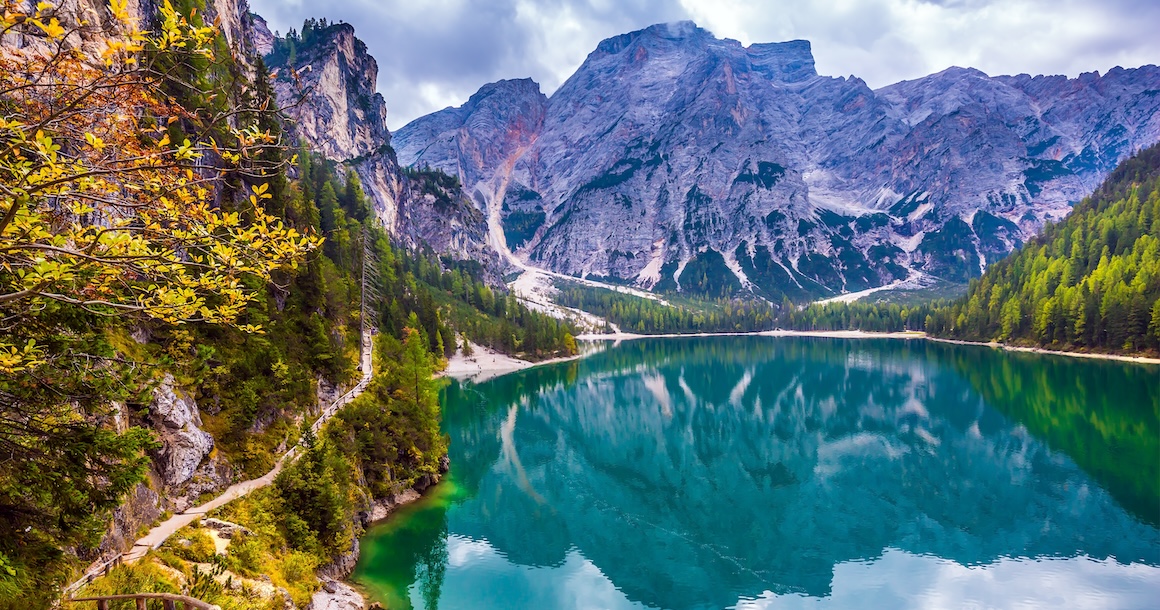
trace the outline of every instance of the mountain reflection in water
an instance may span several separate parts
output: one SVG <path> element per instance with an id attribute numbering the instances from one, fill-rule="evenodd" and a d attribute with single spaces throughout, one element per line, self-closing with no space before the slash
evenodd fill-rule
<path id="1" fill-rule="evenodd" d="M 734 337 L 630 341 L 583 360 L 530 370 L 475 386 L 451 385 L 445 392 L 444 428 L 451 437 L 452 477 L 432 498 L 369 533 L 355 578 L 394 607 L 618 607 L 715 608 L 739 605 L 927 606 L 968 600 L 994 606 L 1090 600 L 1098 607 L 1147 607 L 1160 593 L 1160 377 L 1155 368 L 910 341 Z"/>

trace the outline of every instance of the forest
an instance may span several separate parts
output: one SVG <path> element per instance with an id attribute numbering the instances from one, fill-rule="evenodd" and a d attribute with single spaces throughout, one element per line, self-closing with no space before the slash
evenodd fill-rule
<path id="1" fill-rule="evenodd" d="M 617 325 L 622 331 L 645 334 L 708 332 L 746 332 L 772 329 L 777 310 L 764 301 L 721 298 L 715 300 L 703 299 L 687 299 L 675 300 L 676 295 L 667 295 L 668 301 L 648 299 L 608 289 L 578 284 L 573 282 L 560 282 L 555 300 L 562 305 L 582 310 L 604 318 Z"/>
<path id="2" fill-rule="evenodd" d="M 971 281 L 966 295 L 959 299 L 909 307 L 863 303 L 817 305 L 783 311 L 777 323 L 785 328 L 816 330 L 855 329 L 883 331 L 918 330 L 940 337 L 974 341 L 995 341 L 1054 349 L 1122 353 L 1156 353 L 1160 348 L 1160 146 L 1151 146 L 1119 165 L 1094 194 L 1080 202 L 1064 220 L 1047 225 L 1040 234 L 1009 256 L 991 265 L 981 277 Z"/>
<path id="3" fill-rule="evenodd" d="M 282 542 L 262 551 L 275 558 L 310 552 L 316 565 L 341 546 L 326 522 L 292 517 L 312 513 L 336 492 L 346 517 L 370 497 L 429 473 L 445 451 L 430 377 L 463 338 L 535 359 L 573 351 L 569 326 L 528 310 L 484 280 L 476 268 L 393 244 L 374 220 L 356 174 L 303 148 L 290 147 L 267 80 L 251 80 L 216 29 L 202 22 L 204 3 L 188 0 L 161 6 L 156 31 L 139 31 L 124 1 L 114 1 L 108 10 L 123 28 L 103 34 L 104 64 L 77 52 L 41 53 L 44 48 L 65 49 L 69 33 L 44 5 L 28 15 L 0 13 L 0 30 L 34 41 L 0 60 L 0 209 L 0 452 L 0 608 L 36 608 L 51 604 L 57 589 L 101 553 L 115 511 L 132 494 L 169 492 L 157 475 L 167 456 L 151 424 L 155 389 L 166 383 L 195 401 L 214 446 L 206 460 L 227 482 L 264 474 L 316 416 L 320 386 L 348 387 L 357 376 L 364 266 L 373 289 L 367 308 L 379 330 L 378 373 L 369 391 L 314 444 L 313 453 L 276 485 L 281 508 L 274 512 Z M 318 585 L 310 570 L 299 577 L 304 588 Z M 356 442 L 326 440 L 339 433 L 356 436 Z M 266 73 L 261 58 L 251 58 L 258 74 Z M 369 481 L 372 491 L 342 482 Z M 291 480 L 299 472 L 309 485 Z"/>

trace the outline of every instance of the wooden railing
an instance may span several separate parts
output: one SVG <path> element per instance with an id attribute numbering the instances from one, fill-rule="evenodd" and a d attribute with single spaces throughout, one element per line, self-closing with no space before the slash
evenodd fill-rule
<path id="1" fill-rule="evenodd" d="M 62 596 L 66 598 L 84 586 L 89 584 L 98 577 L 107 575 L 111 569 L 123 563 L 123 554 L 117 554 L 117 555 L 99 563 L 90 566 L 82 577 L 78 580 L 65 587 L 62 591 Z"/>
<path id="2" fill-rule="evenodd" d="M 146 610 L 148 601 L 152 599 L 161 600 L 164 610 L 177 610 L 179 602 L 184 610 L 221 610 L 220 606 L 215 605 L 190 597 L 181 595 L 161 593 L 141 593 L 124 595 L 99 596 L 79 598 L 67 598 L 63 600 L 68 603 L 95 602 L 97 610 L 108 610 L 110 601 L 135 600 L 136 610 Z"/>

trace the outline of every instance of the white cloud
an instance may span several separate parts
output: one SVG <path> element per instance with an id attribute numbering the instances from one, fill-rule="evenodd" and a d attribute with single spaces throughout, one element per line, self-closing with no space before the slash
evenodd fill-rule
<path id="1" fill-rule="evenodd" d="M 738 600 L 738 610 L 764 610 L 768 608 L 843 608 L 847 607 L 908 609 L 1001 608 L 1066 608 L 1085 610 L 1152 607 L 1160 592 L 1156 579 L 1160 569 L 1142 564 L 1122 565 L 1111 559 L 1102 561 L 1086 557 L 1069 558 L 1021 559 L 1004 558 L 987 565 L 967 566 L 951 561 L 888 548 L 878 560 L 845 562 L 835 566 L 831 593 L 825 597 L 813 597 L 797 594 L 778 594 L 768 591 L 757 597 Z"/>
<path id="2" fill-rule="evenodd" d="M 283 32 L 311 16 L 351 22 L 381 66 L 379 89 L 388 100 L 390 126 L 395 129 L 420 115 L 463 102 L 482 85 L 503 78 L 534 78 L 549 95 L 576 69 L 601 39 L 661 22 L 690 18 L 719 37 L 738 39 L 744 44 L 800 39 L 811 40 L 819 74 L 839 76 L 856 75 L 875 88 L 932 73 L 954 65 L 978 68 L 989 74 L 1067 74 L 1155 63 L 1160 57 L 1160 39 L 1151 30 L 1160 20 L 1160 3 L 1150 0 L 441 0 L 348 0 L 341 2 L 314 0 L 252 0 L 253 8 Z"/>

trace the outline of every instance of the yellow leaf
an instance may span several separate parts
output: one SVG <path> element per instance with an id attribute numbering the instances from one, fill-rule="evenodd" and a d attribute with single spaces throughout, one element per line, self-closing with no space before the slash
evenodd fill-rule
<path id="1" fill-rule="evenodd" d="M 65 29 L 61 26 L 56 18 L 51 18 L 48 24 L 45 24 L 38 20 L 30 20 L 46 34 L 51 41 L 61 37 L 65 34 Z"/>
<path id="2" fill-rule="evenodd" d="M 91 133 L 85 133 L 85 139 L 88 144 L 94 148 L 98 150 L 103 150 L 105 146 L 103 140 L 99 137 Z"/>

